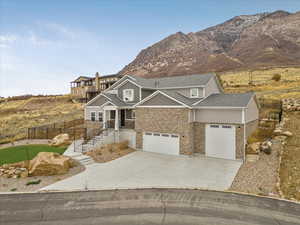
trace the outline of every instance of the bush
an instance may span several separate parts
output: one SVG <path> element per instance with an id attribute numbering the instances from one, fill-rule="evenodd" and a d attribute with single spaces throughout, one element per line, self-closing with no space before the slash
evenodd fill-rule
<path id="1" fill-rule="evenodd" d="M 279 74 L 274 74 L 272 78 L 272 80 L 277 81 L 277 82 L 281 80 L 281 75 Z"/>
<path id="2" fill-rule="evenodd" d="M 35 181 L 30 181 L 26 183 L 27 186 L 32 185 L 36 185 L 40 183 L 41 181 L 42 180 L 37 180 Z"/>

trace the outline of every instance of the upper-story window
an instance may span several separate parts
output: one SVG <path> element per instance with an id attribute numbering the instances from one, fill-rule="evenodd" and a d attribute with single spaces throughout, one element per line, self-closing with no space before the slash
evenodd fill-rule
<path id="1" fill-rule="evenodd" d="M 134 100 L 134 90 L 132 89 L 124 89 L 123 92 L 123 99 L 125 102 L 129 102 Z"/>
<path id="2" fill-rule="evenodd" d="M 199 89 L 197 88 L 191 88 L 190 91 L 190 96 L 191 98 L 195 98 L 199 97 Z"/>
<path id="3" fill-rule="evenodd" d="M 96 113 L 95 112 L 91 112 L 91 121 L 95 121 L 96 119 Z"/>

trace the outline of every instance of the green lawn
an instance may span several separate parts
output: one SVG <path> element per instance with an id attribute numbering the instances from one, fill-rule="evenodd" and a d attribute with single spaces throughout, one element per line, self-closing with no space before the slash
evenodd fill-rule
<path id="1" fill-rule="evenodd" d="M 0 149 L 0 165 L 9 163 L 13 163 L 26 160 L 29 158 L 30 160 L 36 156 L 39 152 L 56 152 L 62 154 L 66 149 L 66 147 L 54 147 L 46 145 L 22 145 L 24 146 L 19 146 L 11 147 L 3 149 Z M 28 155 L 27 157 L 27 153 L 28 151 Z"/>

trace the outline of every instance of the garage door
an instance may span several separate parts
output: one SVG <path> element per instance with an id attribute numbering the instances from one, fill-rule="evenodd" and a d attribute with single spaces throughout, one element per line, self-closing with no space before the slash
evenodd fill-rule
<path id="1" fill-rule="evenodd" d="M 212 124 L 208 124 L 210 125 L 206 125 L 205 142 L 206 142 L 205 147 L 206 152 L 206 156 L 219 158 L 228 159 L 236 159 L 235 152 L 235 126 L 230 125 Z"/>
<path id="2" fill-rule="evenodd" d="M 155 133 L 149 132 L 145 132 L 143 135 L 143 149 L 144 151 L 160 153 L 165 154 L 175 155 L 179 155 L 179 135 L 173 134 Z"/>

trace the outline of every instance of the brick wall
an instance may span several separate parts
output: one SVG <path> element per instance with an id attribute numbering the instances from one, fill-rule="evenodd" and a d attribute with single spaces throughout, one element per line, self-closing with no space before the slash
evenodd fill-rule
<path id="1" fill-rule="evenodd" d="M 193 150 L 193 124 L 189 122 L 189 109 L 171 108 L 137 108 L 136 112 L 136 116 L 135 129 L 137 133 L 136 140 L 136 144 L 137 148 L 142 148 L 142 138 L 143 132 L 171 133 L 180 135 L 180 154 L 192 154 Z"/>

